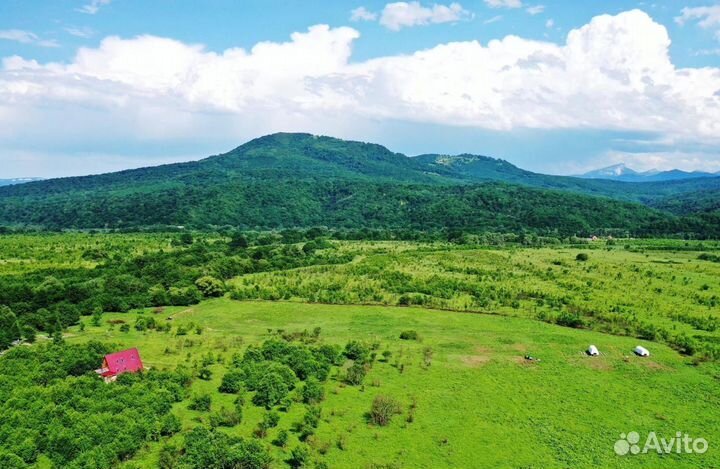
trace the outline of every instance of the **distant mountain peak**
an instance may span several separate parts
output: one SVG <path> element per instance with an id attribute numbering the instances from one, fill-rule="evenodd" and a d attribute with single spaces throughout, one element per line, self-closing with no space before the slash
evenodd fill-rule
<path id="1" fill-rule="evenodd" d="M 588 172 L 582 175 L 582 177 L 593 178 L 601 178 L 607 176 L 613 176 L 617 177 L 625 175 L 635 175 L 639 173 L 630 168 L 624 163 L 619 163 L 614 165 L 609 166 L 599 169 Z"/>
<path id="2" fill-rule="evenodd" d="M 665 181 L 717 176 L 715 174 L 706 172 L 698 171 L 689 172 L 676 169 L 661 171 L 656 169 L 640 172 L 634 170 L 630 168 L 624 163 L 620 163 L 609 166 L 599 169 L 590 171 L 580 175 L 577 177 L 589 179 L 605 179 L 632 182 Z"/>

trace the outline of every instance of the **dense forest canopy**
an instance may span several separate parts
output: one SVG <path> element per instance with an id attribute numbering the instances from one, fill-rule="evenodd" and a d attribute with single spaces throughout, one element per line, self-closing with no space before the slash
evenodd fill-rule
<path id="1" fill-rule="evenodd" d="M 246 229 L 270 229 L 321 226 L 340 228 L 404 228 L 425 230 L 442 228 L 481 231 L 531 231 L 543 234 L 588 235 L 606 230 L 620 230 L 635 236 L 659 235 L 717 237 L 720 233 L 716 204 L 708 202 L 708 190 L 720 188 L 720 178 L 707 178 L 656 183 L 629 183 L 543 175 L 522 170 L 504 161 L 477 155 L 423 155 L 412 159 L 377 145 L 302 134 L 275 134 L 254 140 L 229 152 L 198 161 L 85 177 L 56 179 L 0 188 L 0 223 L 9 226 L 35 226 L 45 228 L 139 228 L 156 225 L 204 228 L 230 225 Z"/>

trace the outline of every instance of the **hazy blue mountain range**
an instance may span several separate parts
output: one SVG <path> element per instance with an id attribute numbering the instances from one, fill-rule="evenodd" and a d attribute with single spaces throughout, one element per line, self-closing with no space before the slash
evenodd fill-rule
<path id="1" fill-rule="evenodd" d="M 577 177 L 592 179 L 604 179 L 620 181 L 636 182 L 666 181 L 719 176 L 715 173 L 697 171 L 689 172 L 676 169 L 663 171 L 653 170 L 642 172 L 635 171 L 624 164 L 624 163 L 614 165 L 587 172 Z"/>
<path id="2" fill-rule="evenodd" d="M 10 185 L 21 184 L 30 182 L 44 180 L 41 178 L 27 177 L 29 178 L 18 178 L 4 179 L 0 179 L 0 186 L 5 186 Z"/>

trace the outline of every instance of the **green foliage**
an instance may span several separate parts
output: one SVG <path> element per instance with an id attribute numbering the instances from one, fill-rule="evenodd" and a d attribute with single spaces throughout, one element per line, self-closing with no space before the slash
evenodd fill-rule
<path id="1" fill-rule="evenodd" d="M 268 430 L 277 426 L 280 419 L 280 415 L 276 412 L 270 411 L 264 414 L 262 419 L 259 424 L 255 434 L 260 438 L 264 438 L 267 434 Z"/>
<path id="2" fill-rule="evenodd" d="M 588 254 L 582 252 L 577 254 L 575 260 L 581 262 L 587 261 L 589 258 Z"/>
<path id="3" fill-rule="evenodd" d="M 244 390 L 244 386 L 243 381 L 245 375 L 244 375 L 243 371 L 235 369 L 229 371 L 223 376 L 219 391 L 223 393 L 237 394 Z"/>
<path id="4" fill-rule="evenodd" d="M 234 233 L 231 240 L 229 246 L 234 249 L 246 249 L 249 245 L 247 238 L 241 233 Z"/>
<path id="5" fill-rule="evenodd" d="M 191 469 L 227 469 L 231 468 L 254 469 L 268 469 L 273 460 L 266 447 L 256 441 L 230 437 L 223 433 L 215 431 L 199 426 L 190 431 L 185 437 L 185 446 L 183 455 L 180 459 L 182 466 Z"/>
<path id="6" fill-rule="evenodd" d="M 393 416 L 402 413 L 402 408 L 399 402 L 395 399 L 391 397 L 382 395 L 379 395 L 374 398 L 370 411 L 370 418 L 373 423 L 380 426 L 385 426 L 389 424 Z"/>
<path id="7" fill-rule="evenodd" d="M 160 419 L 160 434 L 163 436 L 168 436 L 177 433 L 181 430 L 182 426 L 180 419 L 176 415 L 169 413 Z"/>
<path id="8" fill-rule="evenodd" d="M 192 398 L 188 406 L 188 409 L 192 410 L 205 412 L 209 412 L 211 408 L 212 399 L 209 394 L 200 394 Z"/>
<path id="9" fill-rule="evenodd" d="M 260 383 L 264 378 L 270 374 L 274 374 L 282 380 L 283 384 L 288 390 L 293 388 L 297 380 L 295 373 L 288 366 L 278 362 L 272 361 L 262 361 L 260 362 L 249 362 L 242 365 L 243 376 L 244 382 L 248 390 L 255 391 L 260 388 Z"/>
<path id="10" fill-rule="evenodd" d="M 417 332 L 413 330 L 407 330 L 400 333 L 400 339 L 405 340 L 412 340 L 416 341 L 420 338 Z"/>
<path id="11" fill-rule="evenodd" d="M 253 140 L 228 153 L 193 162 L 79 178 L 67 178 L 0 187 L 0 222 L 12 225 L 24 224 L 52 228 L 131 228 L 180 225 L 201 228 L 226 225 L 241 219 L 243 226 L 270 229 L 319 226 L 354 228 L 438 229 L 482 231 L 531 231 L 539 234 L 588 235 L 609 228 L 627 231 L 634 235 L 687 233 L 703 237 L 720 236 L 720 225 L 712 196 L 719 188 L 716 178 L 660 183 L 638 184 L 543 175 L 521 170 L 504 161 L 476 155 L 406 157 L 376 145 L 301 134 L 276 134 Z M 193 233 L 185 231 L 170 242 L 173 247 L 194 247 L 197 243 Z M 702 212 L 684 219 L 627 201 L 648 203 L 676 213 Z M 303 246 L 307 255 L 321 248 L 314 239 Z M 463 242 L 462 231 L 451 231 L 450 242 Z M 102 251 L 87 250 L 88 259 L 104 259 Z M 233 238 L 231 249 L 244 249 L 242 240 Z M 674 203 L 673 195 L 688 198 L 681 203 Z M 697 208 L 692 204 L 699 199 L 705 201 Z"/>
<path id="12" fill-rule="evenodd" d="M 349 384 L 354 385 L 361 385 L 367 373 L 365 366 L 357 362 L 348 368 L 346 375 L 346 380 Z"/>
<path id="13" fill-rule="evenodd" d="M 169 234 L 126 235 L 53 234 L 29 235 L 17 238 L 10 236 L 0 238 L 0 253 L 31 262 L 0 264 L 0 304 L 9 308 L 16 316 L 21 331 L 30 328 L 47 333 L 79 323 L 81 315 L 93 315 L 88 325 L 99 328 L 103 322 L 103 311 L 125 312 L 142 307 L 171 305 L 184 306 L 196 304 L 205 297 L 220 296 L 225 292 L 225 281 L 239 274 L 321 263 L 347 262 L 350 258 L 346 255 L 338 255 L 331 248 L 316 256 L 299 255 L 284 245 L 268 245 L 228 254 L 224 239 L 218 235 L 195 233 L 196 242 L 189 245 L 173 243 Z M 10 324 L 13 320 L 7 312 L 1 312 L 0 321 L 10 321 L 0 329 L 6 333 L 0 337 L 0 351 L 17 338 L 17 329 Z M 155 330 L 167 327 L 155 317 L 148 315 L 132 324 L 137 330 Z M 88 246 L 103 253 L 98 264 L 85 260 Z M 262 258 L 256 259 L 254 253 L 262 248 Z M 255 234 L 252 239 L 255 244 L 259 235 Z M 54 249 L 61 244 L 63 249 Z"/>
<path id="14" fill-rule="evenodd" d="M 19 326 L 17 317 L 9 307 L 4 305 L 0 305 L 0 350 L 9 347 L 12 342 L 21 338 L 22 336 L 21 330 Z"/>
<path id="15" fill-rule="evenodd" d="M 178 465 L 180 455 L 178 450 L 175 446 L 164 444 L 161 448 L 159 453 L 158 460 L 158 469 L 175 469 Z"/>
<path id="16" fill-rule="evenodd" d="M 225 287 L 224 283 L 220 280 L 211 276 L 204 276 L 195 281 L 195 284 L 202 294 L 206 297 L 217 297 L 222 296 L 225 292 Z"/>
<path id="17" fill-rule="evenodd" d="M 219 426 L 222 427 L 232 427 L 238 425 L 242 419 L 242 415 L 241 411 L 239 412 L 237 408 L 233 409 L 229 409 L 225 407 L 221 407 L 220 409 L 210 415 L 210 425 L 214 428 Z"/>
<path id="18" fill-rule="evenodd" d="M 198 372 L 198 377 L 203 380 L 208 381 L 212 379 L 212 372 L 209 367 L 205 366 L 202 366 Z"/>
<path id="19" fill-rule="evenodd" d="M 557 324 L 562 326 L 569 327 L 578 328 L 583 327 L 584 323 L 582 319 L 579 315 L 575 314 L 565 311 L 561 312 L 556 321 Z"/>
<path id="20" fill-rule="evenodd" d="M 275 372 L 270 372 L 262 377 L 257 384 L 255 395 L 253 397 L 253 404 L 270 408 L 280 403 L 280 401 L 288 395 L 289 390 L 285 381 L 281 375 Z"/>
<path id="21" fill-rule="evenodd" d="M 370 348 L 366 344 L 356 340 L 352 340 L 346 344 L 345 348 L 344 353 L 346 357 L 357 362 L 363 363 L 367 361 L 369 357 L 370 352 Z"/>
<path id="22" fill-rule="evenodd" d="M 29 349 L 24 347 L 13 349 L 0 359 L 0 445 L 0 467 L 25 467 L 34 463 L 41 457 L 49 459 L 56 467 L 111 467 L 133 455 L 157 433 L 169 435 L 179 430 L 179 422 L 170 415 L 171 406 L 185 395 L 180 376 L 173 372 L 151 371 L 107 385 L 92 372 L 102 361 L 102 357 L 111 350 L 95 341 L 84 345 L 42 345 Z"/>
<path id="23" fill-rule="evenodd" d="M 720 263 L 720 256 L 708 253 L 701 253 L 698 257 L 698 259 L 713 262 Z"/>
<path id="24" fill-rule="evenodd" d="M 289 432 L 286 430 L 283 430 L 279 431 L 275 440 L 273 440 L 273 444 L 279 447 L 280 447 L 284 448 L 287 444 L 289 437 Z"/>
<path id="25" fill-rule="evenodd" d="M 298 445 L 291 450 L 290 457 L 286 462 L 293 468 L 300 468 L 307 467 L 310 461 L 310 452 L 306 445 Z"/>
<path id="26" fill-rule="evenodd" d="M 315 404 L 321 402 L 324 398 L 324 389 L 322 385 L 318 379 L 314 377 L 308 378 L 303 387 L 301 393 L 303 402 L 307 404 Z"/>

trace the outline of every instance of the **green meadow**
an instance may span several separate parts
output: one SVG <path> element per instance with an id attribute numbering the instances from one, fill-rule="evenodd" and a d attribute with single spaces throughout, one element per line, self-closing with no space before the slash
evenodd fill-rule
<path id="1" fill-rule="evenodd" d="M 430 238 L 420 241 L 355 241 L 317 230 L 313 232 L 224 234 L 214 233 L 95 234 L 83 233 L 10 235 L 0 237 L 0 316 L 5 350 L 0 355 L 0 466 L 10 468 L 137 469 L 390 468 L 720 468 L 720 385 L 719 243 L 714 241 L 549 239 L 498 235 L 467 238 L 459 244 Z M 643 443 L 650 432 L 668 440 L 679 434 L 708 440 L 705 454 L 615 454 L 615 443 L 630 432 L 639 432 Z M 94 375 L 105 353 L 137 346 L 148 371 L 105 385 Z M 291 379 L 279 398 L 263 404 L 258 382 L 270 375 L 283 380 L 292 364 Z M 639 344 L 650 350 L 650 357 L 636 357 L 632 350 Z M 387 420 L 378 420 L 377 402 L 386 402 Z M 313 382 L 321 388 L 320 396 L 309 399 L 306 394 Z M 235 390 L 222 389 L 235 375 L 243 382 Z M 601 350 L 597 358 L 584 354 L 591 343 Z M 360 357 L 346 345 L 365 349 Z M 321 350 L 332 355 L 322 366 Z"/>
<path id="2" fill-rule="evenodd" d="M 610 243 L 597 242 L 573 246 L 491 249 L 481 247 L 413 246 L 410 242 L 394 246 L 381 243 L 369 245 L 349 263 L 264 272 L 241 276 L 231 281 L 233 297 L 239 299 L 257 299 L 346 304 L 413 305 L 447 310 L 499 314 L 537 319 L 572 327 L 589 328 L 618 335 L 628 335 L 669 344 L 686 354 L 715 359 L 720 358 L 720 295 L 720 263 L 703 259 L 702 250 L 716 251 L 717 243 L 643 242 Z M 352 249 L 350 244 L 339 249 Z"/>
<path id="3" fill-rule="evenodd" d="M 234 352 L 276 336 L 277 328 L 290 332 L 321 327 L 320 342 L 343 345 L 351 339 L 377 344 L 379 352 L 390 350 L 389 360 L 375 360 L 362 386 L 344 384 L 337 372 L 326 382 L 321 421 L 309 444 L 314 458 L 334 468 L 422 467 L 426 468 L 457 467 L 559 468 L 564 467 L 713 467 L 720 464 L 720 455 L 712 443 L 720 438 L 720 397 L 715 366 L 691 366 L 689 360 L 667 346 L 625 337 L 568 328 L 527 319 L 480 314 L 459 313 L 407 307 L 319 305 L 282 302 L 239 302 L 220 298 L 189 307 L 168 308 L 158 313 L 106 314 L 100 326 L 70 331 L 66 340 L 71 343 L 98 339 L 122 347 L 138 347 L 147 366 L 158 370 L 185 363 L 191 366 L 210 352 L 227 362 Z M 703 455 L 616 455 L 612 448 L 619 435 L 632 430 L 645 435 L 652 430 L 669 438 L 679 431 L 709 440 L 711 449 Z M 201 328 L 201 333 L 181 336 L 155 331 L 121 331 L 111 321 L 133 323 L 138 316 L 154 315 L 176 327 Z M 402 411 L 386 428 L 369 423 L 366 414 L 376 394 L 392 396 L 402 404 Z M 214 406 L 231 405 L 234 396 L 216 391 L 227 366 L 215 363 L 210 381 L 194 380 L 190 393 L 211 393 Z M 242 424 L 222 431 L 251 438 L 265 411 L 246 402 Z M 282 429 L 289 430 L 302 417 L 303 403 L 294 403 L 265 438 L 269 443 Z M 186 400 L 172 409 L 182 419 L 183 432 L 207 421 L 207 413 L 189 410 Z M 128 462 L 128 467 L 156 467 L 160 443 L 153 443 Z M 274 467 L 283 467 L 289 451 L 273 446 Z M 637 343 L 648 347 L 652 354 L 648 359 L 634 356 L 631 351 Z M 421 340 L 400 340 L 400 333 L 408 329 L 417 331 Z M 589 344 L 596 344 L 603 355 L 590 358 L 583 353 Z M 425 349 L 432 349 L 431 363 L 425 363 Z M 288 449 L 298 443 L 292 431 Z M 525 361 L 524 355 L 536 357 L 539 361 Z"/>

